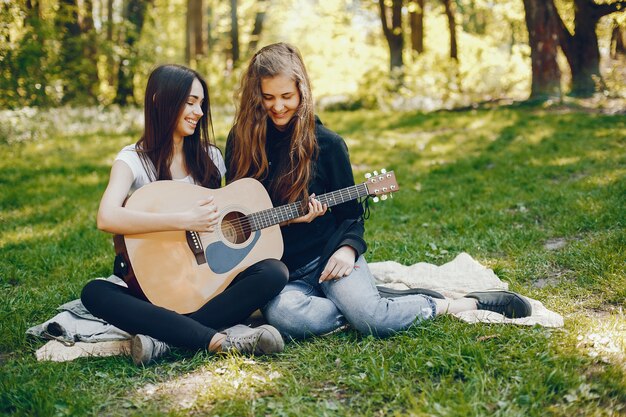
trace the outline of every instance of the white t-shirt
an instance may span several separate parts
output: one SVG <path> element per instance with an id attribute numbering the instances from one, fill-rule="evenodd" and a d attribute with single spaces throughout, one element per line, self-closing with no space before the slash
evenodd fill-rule
<path id="1" fill-rule="evenodd" d="M 151 182 L 152 182 L 143 164 L 139 155 L 136 150 L 136 145 L 132 144 L 125 147 L 119 152 L 115 159 L 125 162 L 130 168 L 133 174 L 134 180 L 129 195 L 139 188 Z M 222 177 L 224 177 L 226 170 L 225 163 L 221 153 L 218 148 L 210 145 L 209 153 L 212 160 L 217 167 Z M 193 184 L 195 183 L 192 177 L 189 174 L 187 177 L 175 180 L 178 181 L 187 182 Z"/>

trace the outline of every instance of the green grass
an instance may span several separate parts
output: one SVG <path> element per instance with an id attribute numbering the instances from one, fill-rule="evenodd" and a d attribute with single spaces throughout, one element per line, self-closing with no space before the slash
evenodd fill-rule
<path id="1" fill-rule="evenodd" d="M 321 114 L 324 123 L 347 139 L 358 182 L 365 172 L 383 167 L 395 170 L 401 189 L 391 200 L 371 206 L 371 216 L 366 225 L 370 261 L 394 260 L 406 264 L 424 261 L 441 265 L 464 251 L 491 268 L 515 290 L 539 300 L 565 317 L 564 329 L 494 325 L 469 325 L 447 317 L 420 324 L 383 341 L 350 332 L 288 345 L 285 353 L 269 359 L 176 351 L 154 366 L 137 369 L 127 357 L 81 359 L 66 363 L 37 362 L 33 352 L 44 343 L 24 337 L 26 328 L 49 319 L 61 303 L 77 298 L 83 285 L 91 278 L 110 274 L 113 251 L 109 236 L 96 230 L 95 213 L 115 154 L 123 145 L 136 141 L 137 133 L 57 136 L 0 145 L 0 407 L 0 414 L 38 416 L 68 415 L 373 416 L 469 416 L 597 416 L 626 415 L 626 233 L 626 117 L 519 106 L 492 110 L 430 113 L 383 113 L 368 111 Z M 215 129 L 222 147 L 229 124 L 219 119 Z M 543 246 L 552 241 L 563 246 L 554 250 Z"/>

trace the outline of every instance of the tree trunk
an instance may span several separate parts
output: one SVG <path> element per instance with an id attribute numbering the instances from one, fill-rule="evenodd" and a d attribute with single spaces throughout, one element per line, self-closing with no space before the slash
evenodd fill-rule
<path id="1" fill-rule="evenodd" d="M 574 96 L 587 97 L 593 95 L 596 90 L 596 80 L 600 81 L 601 78 L 599 66 L 600 56 L 596 31 L 596 26 L 600 16 L 594 16 L 593 9 L 592 0 L 574 0 L 575 5 L 574 32 L 573 36 L 563 25 L 561 29 L 560 38 L 561 45 L 571 70 L 572 80 L 570 94 Z"/>
<path id="2" fill-rule="evenodd" d="M 106 30 L 107 58 L 107 65 L 108 81 L 109 85 L 113 85 L 115 80 L 114 77 L 115 72 L 114 70 L 115 66 L 115 62 L 113 50 L 114 40 L 113 42 L 114 31 L 113 10 L 114 4 L 113 6 L 114 0 L 107 0 L 106 13 L 107 11 Z"/>
<path id="3" fill-rule="evenodd" d="M 610 43 L 610 55 L 612 59 L 618 59 L 618 55 L 626 56 L 626 49 L 624 41 L 624 35 L 622 30 L 618 22 L 614 20 L 612 31 Z"/>
<path id="4" fill-rule="evenodd" d="M 189 66 L 191 61 L 192 53 L 192 45 L 193 21 L 192 14 L 193 6 L 192 4 L 194 0 L 187 0 L 186 18 L 185 45 L 185 49 L 184 60 L 186 65 Z"/>
<path id="5" fill-rule="evenodd" d="M 237 6 L 237 0 L 231 0 L 231 29 L 230 33 L 231 37 L 231 53 L 232 63 L 234 67 L 240 58 L 239 43 L 238 15 Z"/>
<path id="6" fill-rule="evenodd" d="M 1 83 L 7 94 L 0 102 L 5 104 L 9 102 L 13 105 L 45 105 L 49 103 L 46 93 L 46 88 L 48 84 L 48 72 L 46 66 L 49 57 L 49 53 L 44 42 L 46 29 L 41 13 L 41 3 L 36 0 L 26 0 L 25 5 L 23 25 L 26 32 L 15 51 L 3 49 L 0 54 L 5 53 L 4 59 L 0 61 L 0 73 L 4 78 Z M 1 31 L 6 37 L 6 45 L 11 45 L 10 32 L 8 25 Z M 5 74 L 5 67 L 9 74 Z"/>
<path id="7" fill-rule="evenodd" d="M 458 54 L 456 30 L 456 24 L 455 17 L 454 6 L 450 0 L 442 0 L 443 5 L 444 3 L 445 12 L 448 21 L 450 41 L 450 58 L 458 60 Z"/>
<path id="8" fill-rule="evenodd" d="M 120 63 L 118 71 L 118 83 L 116 96 L 114 102 L 120 105 L 125 105 L 135 102 L 133 80 L 135 69 L 137 52 L 135 45 L 139 38 L 142 30 L 148 5 L 153 1 L 151 0 L 127 0 L 125 11 L 125 18 L 127 21 L 127 28 L 124 39 L 124 46 L 125 53 L 120 56 Z"/>
<path id="9" fill-rule="evenodd" d="M 250 37 L 250 41 L 248 47 L 248 55 L 252 55 L 257 48 L 258 43 L 261 35 L 266 14 L 266 0 L 258 0 L 256 3 L 258 8 L 256 13 L 254 26 Z"/>
<path id="10" fill-rule="evenodd" d="M 32 19 L 41 19 L 41 6 L 39 1 L 35 0 L 26 0 L 25 2 L 26 12 L 24 18 L 24 26 L 30 25 Z"/>
<path id="11" fill-rule="evenodd" d="M 589 97 L 603 84 L 600 69 L 600 55 L 596 30 L 597 22 L 604 16 L 614 12 L 626 9 L 626 1 L 619 1 L 608 4 L 597 4 L 592 0 L 574 0 L 575 9 L 574 28 L 574 35 L 571 34 L 557 14 L 556 18 L 558 23 L 560 45 L 566 57 L 572 73 L 572 82 L 570 94 L 574 96 Z"/>
<path id="12" fill-rule="evenodd" d="M 569 48 L 570 53 L 566 55 L 572 71 L 572 86 L 570 94 L 580 96 L 591 96 L 596 90 L 596 83 L 595 76 L 600 83 L 601 81 L 600 64 L 600 55 L 596 27 L 600 17 L 594 14 L 592 8 L 596 4 L 591 0 L 575 0 L 575 31 L 574 36 L 569 39 L 573 48 Z"/>
<path id="13" fill-rule="evenodd" d="M 80 58 L 80 51 L 75 48 L 70 48 L 69 46 L 70 41 L 74 41 L 80 38 L 81 29 L 78 20 L 78 6 L 76 0 L 59 0 L 59 8 L 57 16 L 58 22 L 62 29 L 63 30 L 62 41 L 64 47 L 65 55 L 64 53 L 65 62 L 70 62 L 70 60 Z"/>
<path id="14" fill-rule="evenodd" d="M 525 17 L 531 51 L 532 81 L 530 99 L 545 99 L 551 96 L 560 96 L 561 92 L 560 84 L 561 73 L 556 60 L 558 43 L 556 19 L 558 15 L 552 0 L 523 0 L 525 9 Z"/>
<path id="15" fill-rule="evenodd" d="M 204 56 L 205 52 L 205 46 L 203 33 L 204 27 L 203 19 L 204 15 L 204 9 L 203 0 L 194 0 L 194 48 L 196 57 Z"/>
<path id="16" fill-rule="evenodd" d="M 82 20 L 82 25 L 81 30 L 84 37 L 83 50 L 84 57 L 83 58 L 85 64 L 81 66 L 84 78 L 87 83 L 84 87 L 94 102 L 97 102 L 99 90 L 99 80 L 97 62 L 98 58 L 97 35 L 94 24 L 93 15 L 93 0 L 83 0 L 85 14 Z"/>
<path id="17" fill-rule="evenodd" d="M 402 10 L 402 0 L 392 0 L 392 6 L 391 25 L 389 25 L 385 3 L 385 0 L 379 0 L 380 16 L 384 34 L 388 44 L 390 52 L 390 70 L 393 71 L 394 69 L 403 67 L 403 59 L 402 55 L 404 43 L 403 39 L 402 22 L 402 18 L 401 14 Z"/>
<path id="18" fill-rule="evenodd" d="M 188 66 L 190 65 L 192 60 L 196 60 L 204 54 L 203 29 L 203 0 L 188 0 L 187 3 L 186 26 L 186 37 L 185 60 Z"/>
<path id="19" fill-rule="evenodd" d="M 411 46 L 413 50 L 419 54 L 424 53 L 424 6 L 425 0 L 412 0 L 409 5 L 409 19 L 411 31 Z"/>
<path id="20" fill-rule="evenodd" d="M 99 82 L 97 70 L 97 40 L 93 18 L 93 5 L 92 0 L 83 0 L 84 8 L 84 14 L 80 15 L 77 0 L 60 0 L 57 16 L 57 24 L 61 32 L 61 51 L 59 55 L 59 72 L 62 78 L 63 92 L 63 102 L 65 103 L 77 100 L 92 102 L 97 101 Z"/>
<path id="21" fill-rule="evenodd" d="M 58 61 L 59 71 L 62 79 L 63 91 L 63 104 L 77 99 L 84 91 L 80 82 L 81 76 L 81 63 L 83 52 L 81 43 L 81 29 L 78 20 L 78 6 L 76 0 L 60 0 L 56 19 L 58 28 L 61 33 L 61 48 Z"/>
<path id="22" fill-rule="evenodd" d="M 213 51 L 212 50 L 214 43 L 213 28 L 214 24 L 213 19 L 214 19 L 213 14 L 213 9 L 214 5 L 212 1 L 208 0 L 206 19 L 207 47 L 207 55 L 211 55 Z"/>

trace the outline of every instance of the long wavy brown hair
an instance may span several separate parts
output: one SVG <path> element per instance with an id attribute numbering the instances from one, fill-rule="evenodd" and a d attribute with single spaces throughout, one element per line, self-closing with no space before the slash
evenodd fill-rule
<path id="1" fill-rule="evenodd" d="M 143 164 L 152 180 L 172 180 L 170 168 L 173 156 L 173 135 L 188 98 L 194 79 L 198 79 L 202 86 L 205 98 L 201 106 L 204 115 L 199 121 L 193 134 L 185 138 L 183 142 L 183 151 L 186 168 L 196 183 L 206 187 L 217 188 L 221 185 L 221 175 L 209 154 L 214 138 L 207 83 L 195 70 L 179 65 L 163 65 L 158 67 L 150 74 L 145 92 L 144 111 L 145 124 L 143 133 L 136 146 Z"/>
<path id="2" fill-rule="evenodd" d="M 246 177 L 250 177 L 262 180 L 267 178 L 269 166 L 266 150 L 266 139 L 268 116 L 262 101 L 261 80 L 281 75 L 294 79 L 300 95 L 300 105 L 289 123 L 290 138 L 288 155 L 284 156 L 290 160 L 278 164 L 276 176 L 270 179 L 269 192 L 275 202 L 285 203 L 308 199 L 308 184 L 312 174 L 312 163 L 317 151 L 317 143 L 315 135 L 315 124 L 314 107 L 309 78 L 300 53 L 294 46 L 284 43 L 276 43 L 264 47 L 253 56 L 242 78 L 239 93 L 239 103 L 236 114 L 231 147 L 232 154 L 230 158 L 230 181 Z"/>

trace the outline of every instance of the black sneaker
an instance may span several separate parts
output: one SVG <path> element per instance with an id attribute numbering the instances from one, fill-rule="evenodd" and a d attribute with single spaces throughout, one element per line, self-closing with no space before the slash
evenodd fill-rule
<path id="1" fill-rule="evenodd" d="M 515 293 L 507 291 L 484 291 L 482 292 L 473 292 L 466 295 L 467 298 L 473 298 L 477 300 L 477 306 L 479 310 L 487 310 L 499 313 L 509 318 L 521 318 L 529 316 L 532 314 L 532 308 L 529 302 L 523 297 Z"/>
<path id="2" fill-rule="evenodd" d="M 394 298 L 409 295 L 425 295 L 429 296 L 433 298 L 442 299 L 446 298 L 440 293 L 436 291 L 428 289 L 422 288 L 412 288 L 401 290 L 391 288 L 383 286 L 376 286 L 381 296 L 385 298 Z"/>

